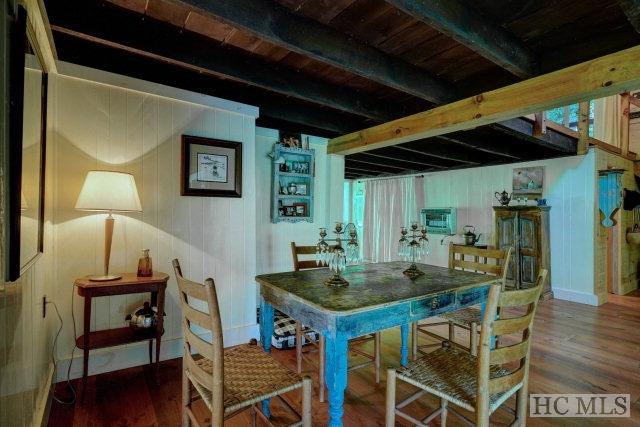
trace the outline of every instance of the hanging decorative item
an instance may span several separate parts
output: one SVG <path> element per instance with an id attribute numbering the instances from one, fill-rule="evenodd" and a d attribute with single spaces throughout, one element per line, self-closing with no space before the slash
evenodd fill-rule
<path id="1" fill-rule="evenodd" d="M 599 210 L 603 213 L 604 217 L 601 224 L 605 227 L 611 227 L 615 225 L 613 218 L 617 210 L 621 207 L 622 201 L 622 174 L 626 171 L 623 169 L 608 169 L 599 171 Z"/>
<path id="2" fill-rule="evenodd" d="M 327 233 L 326 228 L 320 228 L 319 232 L 320 238 L 317 245 L 316 260 L 316 265 L 328 265 L 334 274 L 323 283 L 331 287 L 344 287 L 349 285 L 349 282 L 340 275 L 345 269 L 348 264 L 354 264 L 361 261 L 359 252 L 359 248 L 356 228 L 354 224 L 350 223 L 345 226 L 341 222 L 337 222 L 334 231 L 336 239 L 326 239 Z M 342 245 L 345 232 L 348 236 L 348 242 L 345 249 Z M 328 242 L 335 242 L 335 245 L 330 246 Z"/>
<path id="3" fill-rule="evenodd" d="M 425 226 L 422 226 L 419 231 L 419 227 L 418 222 L 413 221 L 410 228 L 411 235 L 405 226 L 401 227 L 401 237 L 398 243 L 398 255 L 402 257 L 405 261 L 410 261 L 411 263 L 410 267 L 402 273 L 411 278 L 417 278 L 425 273 L 419 270 L 416 264 L 422 257 L 428 254 L 428 249 L 429 241 L 427 237 L 427 230 Z"/>

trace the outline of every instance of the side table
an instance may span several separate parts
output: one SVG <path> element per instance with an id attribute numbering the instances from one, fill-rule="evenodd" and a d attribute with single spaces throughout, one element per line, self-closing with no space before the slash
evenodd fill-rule
<path id="1" fill-rule="evenodd" d="M 136 273 L 123 273 L 121 279 L 104 282 L 91 281 L 88 277 L 78 278 L 74 284 L 77 289 L 78 295 L 84 297 L 84 312 L 83 335 L 76 339 L 76 346 L 83 350 L 82 400 L 84 400 L 88 376 L 89 350 L 126 344 L 145 340 L 149 341 L 149 361 L 153 364 L 152 355 L 153 340 L 156 339 L 156 353 L 154 374 L 157 382 L 161 342 L 161 338 L 164 331 L 163 326 L 165 292 L 169 275 L 155 271 L 152 277 L 137 277 Z M 119 328 L 97 331 L 90 331 L 92 298 L 115 295 L 120 295 L 151 292 L 151 306 L 157 306 L 157 323 L 155 327 L 144 329 L 137 329 L 127 326 Z"/>

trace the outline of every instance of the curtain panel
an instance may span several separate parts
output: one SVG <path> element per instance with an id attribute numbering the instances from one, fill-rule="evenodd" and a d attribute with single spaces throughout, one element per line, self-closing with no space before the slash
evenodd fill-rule
<path id="1" fill-rule="evenodd" d="M 368 262 L 387 262 L 399 259 L 397 252 L 397 243 L 400 237 L 400 227 L 409 226 L 412 221 L 420 221 L 420 211 L 424 206 L 424 177 L 419 177 L 410 177 L 369 180 L 365 181 L 365 191 L 363 233 L 363 259 Z"/>

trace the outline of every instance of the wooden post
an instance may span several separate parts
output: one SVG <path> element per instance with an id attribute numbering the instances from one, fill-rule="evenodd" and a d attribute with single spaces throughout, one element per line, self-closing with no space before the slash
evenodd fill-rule
<path id="1" fill-rule="evenodd" d="M 544 111 L 542 112 L 534 113 L 535 120 L 534 125 L 533 132 L 533 136 L 541 136 L 545 134 L 546 134 L 547 130 L 546 125 L 546 115 Z"/>
<path id="2" fill-rule="evenodd" d="M 627 156 L 629 151 L 629 127 L 630 101 L 630 95 L 629 92 L 621 94 L 621 106 L 620 129 L 620 143 L 621 153 L 623 156 Z"/>
<path id="3" fill-rule="evenodd" d="M 577 154 L 582 155 L 586 154 L 588 150 L 589 132 L 589 128 L 590 108 L 589 101 L 579 102 L 579 113 L 578 130 L 579 138 L 577 144 Z"/>

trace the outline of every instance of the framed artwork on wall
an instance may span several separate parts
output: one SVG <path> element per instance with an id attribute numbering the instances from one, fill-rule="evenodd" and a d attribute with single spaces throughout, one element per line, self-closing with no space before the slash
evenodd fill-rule
<path id="1" fill-rule="evenodd" d="M 181 175 L 181 195 L 186 196 L 221 197 L 241 197 L 242 177 L 242 143 L 187 135 L 182 135 Z"/>
<path id="2" fill-rule="evenodd" d="M 535 166 L 537 167 L 513 168 L 513 194 L 528 195 L 543 195 L 544 173 L 544 166 Z"/>

